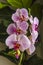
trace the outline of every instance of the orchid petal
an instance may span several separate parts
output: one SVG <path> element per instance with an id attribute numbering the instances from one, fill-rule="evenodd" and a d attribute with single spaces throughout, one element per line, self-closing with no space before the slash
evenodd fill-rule
<path id="1" fill-rule="evenodd" d="M 22 52 L 29 48 L 31 44 L 30 39 L 29 41 L 28 37 L 23 34 L 19 36 L 20 38 L 19 39 L 20 49 Z"/>
<path id="2" fill-rule="evenodd" d="M 37 24 L 38 26 L 39 22 L 39 21 L 37 17 L 34 17 L 34 24 Z"/>
<path id="3" fill-rule="evenodd" d="M 33 21 L 33 17 L 32 14 L 29 18 L 30 23 L 33 24 L 34 20 Z"/>
<path id="4" fill-rule="evenodd" d="M 8 26 L 7 31 L 8 34 L 13 34 L 15 32 L 16 28 L 15 24 L 13 23 L 12 23 Z"/>
<path id="5" fill-rule="evenodd" d="M 26 18 L 28 18 L 28 13 L 27 9 L 23 8 L 21 10 L 20 8 L 21 15 L 22 15 Z"/>
<path id="6" fill-rule="evenodd" d="M 35 47 L 32 43 L 30 47 L 30 49 L 29 47 L 26 51 L 28 55 L 32 55 L 30 54 L 34 53 L 35 49 Z"/>
<path id="7" fill-rule="evenodd" d="M 17 23 L 18 22 L 20 17 L 18 13 L 14 13 L 13 15 L 12 13 L 12 20 Z"/>
<path id="8" fill-rule="evenodd" d="M 24 22 L 20 22 L 17 24 L 18 28 L 20 28 L 24 33 L 28 28 L 29 24 L 27 22 L 23 21 Z"/>
<path id="9" fill-rule="evenodd" d="M 33 31 L 38 31 L 38 27 L 39 21 L 37 17 L 33 17 L 35 18 L 33 19 L 32 15 L 30 18 L 30 21 L 32 25 L 30 26 L 33 27 L 29 30 L 31 31 L 32 28 L 32 30 Z M 31 33 L 31 32 L 30 32 L 30 33 Z"/>
<path id="10" fill-rule="evenodd" d="M 34 45 L 35 43 L 35 42 L 38 36 L 38 32 L 37 31 L 33 31 L 31 35 L 32 35 L 32 41 Z"/>
<path id="11" fill-rule="evenodd" d="M 17 41 L 17 37 L 16 34 L 13 34 L 11 35 L 7 38 L 5 42 L 6 44 L 9 48 L 10 49 L 14 48 L 14 42 Z"/>

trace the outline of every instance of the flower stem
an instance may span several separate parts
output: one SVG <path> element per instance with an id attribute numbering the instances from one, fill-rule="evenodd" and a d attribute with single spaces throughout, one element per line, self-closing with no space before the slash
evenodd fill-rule
<path id="1" fill-rule="evenodd" d="M 20 59 L 20 61 L 18 65 L 22 65 L 21 64 L 23 58 L 23 54 L 22 52 Z"/>
<path id="2" fill-rule="evenodd" d="M 32 9 L 28 8 L 29 12 L 29 15 L 31 15 L 31 10 Z"/>

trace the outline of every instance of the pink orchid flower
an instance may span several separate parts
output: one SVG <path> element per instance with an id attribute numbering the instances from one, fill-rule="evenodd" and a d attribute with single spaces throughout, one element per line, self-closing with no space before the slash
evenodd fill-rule
<path id="1" fill-rule="evenodd" d="M 32 36 L 32 40 L 35 45 L 35 42 L 38 36 L 38 29 L 39 21 L 37 17 L 34 17 L 34 19 L 31 15 L 29 19 L 30 21 L 32 30 L 32 32 L 30 28 L 30 32 Z"/>
<path id="2" fill-rule="evenodd" d="M 8 26 L 7 31 L 7 33 L 10 34 L 15 34 L 13 33 L 18 34 L 26 34 L 27 32 L 27 25 L 28 24 L 24 25 L 22 23 L 19 25 L 23 28 L 21 29 L 19 29 L 19 27 L 13 23 L 12 23 Z M 25 24 L 25 22 L 23 23 Z"/>
<path id="3" fill-rule="evenodd" d="M 9 48 L 10 49 L 14 48 L 12 49 L 17 50 L 18 49 L 22 52 L 24 52 L 26 50 L 27 52 L 27 48 L 29 53 L 30 51 L 29 55 L 30 55 L 35 51 L 35 47 L 31 42 L 26 35 L 22 34 L 21 34 L 17 36 L 16 34 L 13 34 L 11 35 L 7 38 L 5 42 L 6 44 Z"/>
<path id="4" fill-rule="evenodd" d="M 15 13 L 13 14 L 12 15 L 12 20 L 15 22 L 19 22 L 17 21 L 21 22 L 26 21 L 24 22 L 28 21 L 28 13 L 27 9 L 23 8 L 21 9 L 17 9 Z"/>
<path id="5" fill-rule="evenodd" d="M 15 13 L 13 14 L 12 15 L 12 19 L 15 23 L 16 21 L 17 26 L 21 29 L 23 30 L 28 29 L 28 22 L 27 24 L 28 18 L 28 13 L 27 9 L 23 8 L 21 9 L 17 9 Z"/>
<path id="6" fill-rule="evenodd" d="M 33 19 L 32 14 L 29 19 L 31 24 L 32 24 L 32 29 L 33 31 L 37 31 L 38 29 L 39 21 L 37 17 L 34 17 Z"/>

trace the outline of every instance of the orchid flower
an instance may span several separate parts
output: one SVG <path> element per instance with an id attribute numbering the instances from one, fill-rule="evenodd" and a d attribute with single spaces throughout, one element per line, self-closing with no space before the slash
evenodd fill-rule
<path id="1" fill-rule="evenodd" d="M 37 17 L 34 17 L 34 19 L 31 15 L 30 18 L 30 20 L 29 18 L 31 25 L 30 32 L 32 36 L 33 45 L 34 43 L 35 45 L 35 42 L 38 36 L 38 29 L 39 21 Z"/>
<path id="2" fill-rule="evenodd" d="M 10 49 L 14 48 L 12 49 L 17 50 L 19 49 L 22 53 L 23 52 L 26 50 L 27 52 L 27 48 L 29 53 L 30 51 L 29 55 L 33 53 L 35 51 L 35 47 L 31 42 L 26 35 L 22 34 L 21 34 L 17 36 L 16 34 L 13 34 L 11 35 L 7 38 L 5 42 L 6 44 L 9 48 Z"/>
<path id="3" fill-rule="evenodd" d="M 23 8 L 21 9 L 17 9 L 15 13 L 13 14 L 12 15 L 12 20 L 15 22 L 19 22 L 17 21 L 21 22 L 26 21 L 24 22 L 28 21 L 28 13 L 27 9 Z"/>
<path id="4" fill-rule="evenodd" d="M 34 19 L 31 15 L 29 19 L 32 26 L 32 30 L 35 31 L 37 31 L 39 23 L 39 21 L 37 17 L 34 17 Z"/>
<path id="5" fill-rule="evenodd" d="M 26 25 L 21 24 L 19 25 L 23 28 L 21 29 L 20 29 L 13 23 L 12 23 L 8 26 L 7 31 L 7 33 L 10 34 L 10 35 L 15 33 L 16 34 L 26 34 L 27 32 L 27 23 Z M 25 24 L 25 22 L 23 23 Z"/>
<path id="6" fill-rule="evenodd" d="M 20 9 L 17 9 L 15 13 L 12 14 L 12 19 L 15 23 L 16 22 L 17 25 L 20 29 L 25 30 L 26 29 L 27 31 L 29 24 L 28 26 L 27 20 L 28 22 L 28 11 L 24 8 Z"/>

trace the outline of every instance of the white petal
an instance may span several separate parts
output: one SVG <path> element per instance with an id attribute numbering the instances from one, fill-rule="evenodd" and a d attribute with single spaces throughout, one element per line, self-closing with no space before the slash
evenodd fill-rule
<path id="1" fill-rule="evenodd" d="M 33 24 L 34 20 L 33 21 L 33 16 L 31 15 L 29 19 L 30 23 Z"/>
<path id="2" fill-rule="evenodd" d="M 11 35 L 7 38 L 5 42 L 6 44 L 9 48 L 13 48 L 14 46 L 14 42 L 17 41 L 17 37 L 16 34 L 13 34 Z"/>
<path id="3" fill-rule="evenodd" d="M 26 36 L 22 34 L 21 36 L 20 34 L 20 38 L 19 41 L 20 39 L 19 44 L 21 45 L 20 48 L 21 51 L 24 51 L 30 47 L 31 43 L 27 36 Z"/>
<path id="4" fill-rule="evenodd" d="M 34 17 L 34 24 L 38 24 L 37 25 L 39 24 L 39 19 L 36 17 Z"/>
<path id="5" fill-rule="evenodd" d="M 35 49 L 35 47 L 32 43 L 30 47 L 31 48 L 29 48 L 25 51 L 29 54 L 27 55 L 32 55 L 30 54 L 34 53 Z"/>
<path id="6" fill-rule="evenodd" d="M 38 32 L 37 31 L 33 31 L 31 35 L 32 35 L 32 40 L 34 45 L 35 43 L 35 42 L 38 36 Z"/>

